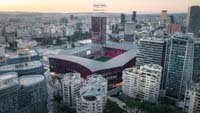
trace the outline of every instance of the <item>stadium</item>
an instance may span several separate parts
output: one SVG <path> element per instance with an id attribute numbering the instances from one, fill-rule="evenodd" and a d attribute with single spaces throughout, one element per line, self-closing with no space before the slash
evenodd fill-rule
<path id="1" fill-rule="evenodd" d="M 87 78 L 87 76 L 88 76 L 95 73 L 104 75 L 108 80 L 109 82 L 109 87 L 114 87 L 114 86 L 122 81 L 122 71 L 123 69 L 131 67 L 135 65 L 136 59 L 137 46 L 134 44 L 126 44 L 120 43 L 108 42 L 104 45 L 91 44 L 76 48 L 64 51 L 58 54 L 54 55 L 50 55 L 49 58 L 50 71 L 56 73 L 61 73 L 76 72 L 80 73 L 83 78 Z"/>
<path id="2" fill-rule="evenodd" d="M 49 58 L 50 71 L 56 73 L 61 73 L 76 72 L 80 73 L 83 78 L 87 78 L 89 75 L 94 74 L 101 74 L 106 78 L 108 79 L 108 87 L 111 88 L 121 83 L 122 79 L 122 71 L 126 68 L 128 68 L 134 66 L 136 61 L 136 56 L 137 48 L 136 44 L 118 43 L 106 41 L 106 17 L 92 17 L 92 43 L 87 45 L 68 50 L 64 51 L 59 54 L 54 55 L 50 55 Z"/>

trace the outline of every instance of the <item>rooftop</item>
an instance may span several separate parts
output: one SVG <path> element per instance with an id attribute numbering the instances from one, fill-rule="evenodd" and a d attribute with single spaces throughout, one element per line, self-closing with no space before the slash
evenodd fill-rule
<path id="1" fill-rule="evenodd" d="M 0 67 L 0 71 L 11 71 L 26 70 L 40 67 L 41 65 L 42 67 L 42 63 L 39 61 L 31 61 L 22 63 L 8 65 L 2 66 Z"/>
<path id="2" fill-rule="evenodd" d="M 141 38 L 140 41 L 144 41 L 153 42 L 160 43 L 164 43 L 165 39 L 161 38 L 151 37 L 143 37 L 145 38 Z"/>
<path id="3" fill-rule="evenodd" d="M 141 67 L 148 70 L 158 71 L 156 72 L 161 72 L 162 71 L 162 67 L 160 65 L 154 64 L 147 64 Z"/>
<path id="4" fill-rule="evenodd" d="M 0 75 L 0 90 L 2 90 L 6 88 L 12 87 L 13 86 L 18 85 L 18 77 L 17 73 L 13 72 L 9 72 L 11 73 L 5 73 L 7 74 Z"/>
<path id="5" fill-rule="evenodd" d="M 91 100 L 91 101 L 96 99 L 96 97 L 101 96 L 105 96 L 105 92 L 101 90 L 102 88 L 102 86 L 107 86 L 107 81 L 106 79 L 101 76 L 103 75 L 92 75 L 92 76 L 88 78 L 87 83 L 87 85 L 86 86 L 81 88 L 80 91 L 80 95 L 84 97 L 85 99 L 90 100 Z"/>
<path id="6" fill-rule="evenodd" d="M 70 82 L 71 84 L 71 82 L 80 84 L 81 82 L 81 77 L 80 73 L 69 73 L 65 74 L 63 79 L 61 80 L 64 81 L 65 84 L 66 82 L 69 83 Z"/>
<path id="7" fill-rule="evenodd" d="M 45 77 L 42 75 L 29 75 L 25 76 L 21 76 L 19 79 L 21 85 L 25 86 L 29 86 L 34 85 L 43 81 L 44 79 L 45 81 Z"/>
<path id="8" fill-rule="evenodd" d="M 132 73 L 138 74 L 142 72 L 146 72 L 147 70 L 147 73 L 149 69 L 152 73 L 152 71 L 156 72 L 160 72 L 161 74 L 162 70 L 162 67 L 156 64 L 147 64 L 139 67 L 136 67 L 128 68 L 123 71 L 126 71 Z"/>
<path id="9" fill-rule="evenodd" d="M 12 59 L 13 58 L 23 57 L 34 56 L 38 56 L 39 55 L 37 51 L 35 50 L 30 50 L 26 49 L 28 50 L 22 50 L 24 51 L 20 50 L 19 50 L 16 52 L 11 53 L 13 52 L 9 52 L 7 56 L 10 56 L 8 57 Z"/>

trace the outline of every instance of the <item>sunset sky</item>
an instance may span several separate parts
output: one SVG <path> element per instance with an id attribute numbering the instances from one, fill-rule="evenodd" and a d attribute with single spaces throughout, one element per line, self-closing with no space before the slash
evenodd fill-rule
<path id="1" fill-rule="evenodd" d="M 93 4 L 96 3 L 103 3 L 107 4 L 106 12 L 124 12 L 128 13 L 134 10 L 138 11 L 140 13 L 157 13 L 161 11 L 162 9 L 166 9 L 170 12 L 172 13 L 177 12 L 187 12 L 189 6 L 194 5 L 200 5 L 200 0 L 0 0 L 0 11 L 15 11 L 36 12 L 62 12 L 66 13 L 71 12 L 92 12 L 93 10 Z"/>

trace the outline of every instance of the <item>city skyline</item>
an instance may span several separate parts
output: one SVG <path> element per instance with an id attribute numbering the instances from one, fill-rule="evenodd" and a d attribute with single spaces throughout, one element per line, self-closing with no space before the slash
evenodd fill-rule
<path id="1" fill-rule="evenodd" d="M 35 0 L 0 0 L 0 11 L 3 12 L 14 12 L 18 11 L 25 12 L 52 12 L 65 13 L 86 12 L 93 12 L 93 4 L 100 3 L 106 4 L 108 8 L 105 8 L 105 12 L 112 12 L 117 13 L 121 12 L 130 13 L 134 10 L 140 13 L 159 13 L 162 9 L 168 10 L 169 13 L 178 13 L 187 12 L 189 7 L 193 5 L 200 5 L 200 1 L 196 0 L 187 0 L 183 1 L 179 0 L 170 0 L 166 1 L 162 0 L 151 0 L 151 3 L 146 0 L 123 0 L 123 2 L 121 2 L 121 0 L 78 0 L 71 1 L 67 0 L 41 0 L 43 1 Z"/>

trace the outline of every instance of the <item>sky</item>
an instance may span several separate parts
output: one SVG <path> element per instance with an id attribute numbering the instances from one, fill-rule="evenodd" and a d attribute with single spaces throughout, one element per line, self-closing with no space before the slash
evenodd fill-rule
<path id="1" fill-rule="evenodd" d="M 105 12 L 120 12 L 129 13 L 133 11 L 134 10 L 140 13 L 157 13 L 161 12 L 161 10 L 165 9 L 172 13 L 186 12 L 188 11 L 188 7 L 192 5 L 200 5 L 200 0 L 0 0 L 0 11 L 13 11 L 34 12 L 59 12 L 63 13 L 80 12 L 92 12 L 93 10 L 93 4 L 99 3 L 106 4 L 108 8 L 105 8 Z"/>

